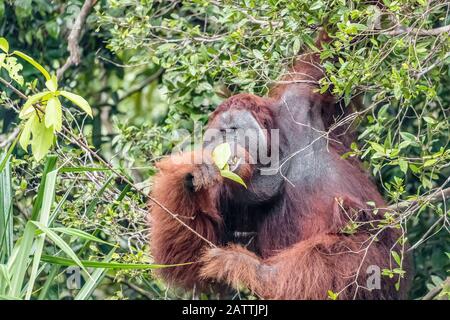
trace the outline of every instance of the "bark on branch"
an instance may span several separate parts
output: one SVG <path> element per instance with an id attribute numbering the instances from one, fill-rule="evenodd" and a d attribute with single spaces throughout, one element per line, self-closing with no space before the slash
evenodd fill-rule
<path id="1" fill-rule="evenodd" d="M 434 193 L 434 194 L 429 197 L 425 198 L 426 201 L 433 203 L 450 199 L 450 187 Z M 410 201 L 406 200 L 392 205 L 387 208 L 390 209 L 394 211 L 401 211 L 405 210 L 418 203 L 418 201 L 414 200 L 415 201 Z"/>
<path id="2" fill-rule="evenodd" d="M 83 5 L 81 9 L 79 14 L 76 19 L 72 29 L 68 37 L 68 50 L 70 54 L 68 58 L 63 66 L 57 70 L 57 77 L 59 81 L 62 77 L 62 76 L 67 69 L 73 65 L 77 66 L 80 62 L 81 56 L 81 51 L 79 46 L 79 42 L 81 37 L 81 32 L 86 22 L 86 20 L 94 5 L 96 4 L 97 0 L 86 0 Z"/>
<path id="3" fill-rule="evenodd" d="M 421 36 L 436 36 L 445 33 L 450 33 L 450 25 L 446 25 L 448 26 L 444 26 L 432 29 L 425 29 L 406 27 L 400 26 L 391 31 L 381 32 L 383 34 L 388 35 L 395 36 L 403 34 L 411 34 Z"/>

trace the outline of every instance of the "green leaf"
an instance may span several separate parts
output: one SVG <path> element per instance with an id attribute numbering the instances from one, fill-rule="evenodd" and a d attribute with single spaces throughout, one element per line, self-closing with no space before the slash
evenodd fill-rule
<path id="1" fill-rule="evenodd" d="M 25 60 L 32 65 L 38 70 L 42 73 L 47 81 L 51 79 L 51 77 L 49 73 L 45 70 L 46 69 L 31 57 L 22 52 L 16 50 L 16 51 L 13 52 L 14 55 L 16 55 Z"/>
<path id="2" fill-rule="evenodd" d="M 94 271 L 91 277 L 85 284 L 78 293 L 75 297 L 74 300 L 85 300 L 89 298 L 94 290 L 100 283 L 105 275 L 107 269 L 103 268 L 98 268 L 98 269 Z M 108 254 L 103 261 L 103 262 L 107 263 L 111 260 L 113 255 L 115 251 L 114 247 Z"/>
<path id="3" fill-rule="evenodd" d="M 393 251 L 391 251 L 391 254 L 393 257 L 398 266 L 401 266 L 401 259 L 397 252 Z"/>
<path id="4" fill-rule="evenodd" d="M 81 263 L 87 268 L 105 268 L 109 269 L 130 270 L 160 269 L 161 268 L 182 266 L 189 265 L 196 262 L 188 262 L 177 264 L 170 264 L 166 265 L 156 264 L 138 264 L 126 263 L 106 262 L 102 262 L 85 260 L 81 260 Z M 52 256 L 46 255 L 42 255 L 41 261 L 49 263 L 56 264 L 64 266 L 76 266 L 77 264 L 76 262 L 70 259 L 66 258 Z"/>
<path id="5" fill-rule="evenodd" d="M 0 294 L 2 294 L 6 292 L 6 288 L 8 288 L 9 287 L 11 282 L 10 283 L 11 276 L 6 265 L 2 264 L 0 266 Z"/>
<path id="6" fill-rule="evenodd" d="M 406 141 L 411 142 L 415 142 L 417 141 L 416 136 L 413 135 L 413 134 L 406 132 L 400 132 L 401 137 Z"/>
<path id="7" fill-rule="evenodd" d="M 71 101 L 79 107 L 84 111 L 92 118 L 92 111 L 90 106 L 88 102 L 82 97 L 76 94 L 71 93 L 66 91 L 60 91 L 60 94 L 65 97 Z"/>
<path id="8" fill-rule="evenodd" d="M 422 118 L 424 119 L 424 121 L 430 124 L 436 124 L 437 122 L 436 120 L 430 117 L 426 116 Z"/>
<path id="9" fill-rule="evenodd" d="M 62 127 L 62 109 L 61 104 L 58 98 L 59 97 L 52 97 L 48 100 L 45 115 L 45 125 L 48 129 L 49 128 L 53 126 L 53 129 L 58 132 L 61 131 Z"/>
<path id="10" fill-rule="evenodd" d="M 435 164 L 438 160 L 439 159 L 428 159 L 430 160 L 426 160 L 423 166 L 425 167 L 429 167 Z"/>
<path id="11" fill-rule="evenodd" d="M 78 229 L 57 227 L 58 228 L 52 228 L 53 231 L 77 237 L 81 239 L 102 243 L 110 246 L 114 245 L 110 243 L 102 240 L 84 231 Z"/>
<path id="12" fill-rule="evenodd" d="M 10 273 L 12 274 L 12 278 L 10 287 L 8 295 L 13 297 L 20 298 L 22 287 L 29 262 L 29 258 L 31 251 L 33 241 L 35 234 L 36 227 L 30 221 L 26 224 L 21 241 L 16 243 L 18 250 L 17 256 L 13 265 L 11 268 Z"/>
<path id="13" fill-rule="evenodd" d="M 31 135 L 31 131 L 35 121 L 38 120 L 37 117 L 37 115 L 34 115 L 34 116 L 28 119 L 25 124 L 21 134 L 20 137 L 19 142 L 22 148 L 26 151 L 30 141 Z"/>
<path id="14" fill-rule="evenodd" d="M 59 172 L 64 173 L 76 173 L 91 172 L 110 171 L 113 169 L 102 167 L 84 167 L 80 166 L 82 167 L 62 167 L 59 171 Z"/>
<path id="15" fill-rule="evenodd" d="M 0 295 L 0 300 L 20 300 L 22 299 L 13 296 L 5 295 Z"/>
<path id="16" fill-rule="evenodd" d="M 57 246 L 71 258 L 75 263 L 77 265 L 81 268 L 87 273 L 88 273 L 82 263 L 76 255 L 68 244 L 52 230 L 47 227 L 41 223 L 36 221 L 31 221 L 31 222 L 49 237 L 55 244 Z"/>
<path id="17" fill-rule="evenodd" d="M 339 295 L 339 294 L 334 292 L 330 290 L 328 290 L 327 293 L 329 299 L 333 300 L 337 300 Z"/>
<path id="18" fill-rule="evenodd" d="M 293 52 L 294 54 L 298 54 L 300 49 L 300 45 L 301 46 L 299 38 L 297 38 L 299 37 L 295 38 L 293 45 Z"/>
<path id="19" fill-rule="evenodd" d="M 19 135 L 13 142 L 8 149 L 5 156 L 4 156 L 2 161 L 0 163 L 0 172 L 2 172 L 6 166 L 9 160 L 10 155 L 11 155 L 13 150 L 14 150 L 16 144 L 19 139 Z"/>
<path id="20" fill-rule="evenodd" d="M 12 187 L 12 180 L 10 160 L 11 156 L 6 152 L 0 152 L 0 161 L 6 160 L 4 167 L 0 172 L 0 263 L 6 262 L 11 255 L 13 246 L 13 209 L 14 195 Z M 5 292 L 1 290 L 2 282 L 0 279 L 0 293 Z"/>
<path id="21" fill-rule="evenodd" d="M 21 73 L 21 72 L 23 68 L 22 64 L 18 63 L 17 58 L 11 56 L 7 56 L 4 60 L 2 64 L 3 68 L 7 71 L 10 78 L 16 82 L 22 87 L 24 83 L 24 79 Z"/>
<path id="22" fill-rule="evenodd" d="M 264 60 L 264 56 L 263 55 L 259 50 L 255 49 L 252 50 L 254 51 L 252 51 L 255 57 L 260 60 Z"/>
<path id="23" fill-rule="evenodd" d="M 0 40 L 0 49 L 6 53 L 10 52 L 9 51 L 9 44 L 7 40 L 5 38 L 1 37 Z"/>
<path id="24" fill-rule="evenodd" d="M 375 142 L 370 142 L 371 147 L 377 152 L 383 155 L 386 155 L 386 151 L 384 147 L 381 145 Z"/>
<path id="25" fill-rule="evenodd" d="M 52 75 L 50 79 L 45 82 L 46 87 L 52 92 L 56 92 L 58 88 L 58 86 L 57 79 L 55 75 Z"/>
<path id="26" fill-rule="evenodd" d="M 47 128 L 43 122 L 35 121 L 34 120 L 32 128 L 32 133 L 33 137 L 32 138 L 31 145 L 32 153 L 34 157 L 38 162 L 46 155 L 53 144 L 54 134 L 53 127 Z"/>
<path id="27" fill-rule="evenodd" d="M 0 71 L 1 69 L 1 68 L 4 62 L 6 57 L 7 57 L 7 55 L 3 53 L 0 53 Z"/>
<path id="28" fill-rule="evenodd" d="M 58 172 L 57 170 L 52 170 L 54 171 L 49 172 L 45 181 L 44 194 L 43 192 L 42 204 L 40 212 L 39 223 L 44 226 L 48 226 L 50 213 L 51 208 L 53 204 L 55 193 L 55 189 L 56 179 Z M 26 300 L 30 300 L 33 290 L 34 284 L 39 272 L 38 271 L 42 253 L 44 249 L 45 238 L 45 234 L 41 234 L 36 237 L 34 245 L 35 251 L 34 249 L 33 260 L 31 270 L 28 282 L 25 298 Z"/>
<path id="29" fill-rule="evenodd" d="M 321 1 L 317 1 L 310 6 L 310 10 L 315 11 L 313 10 L 317 10 L 323 7 L 323 2 Z"/>
<path id="30" fill-rule="evenodd" d="M 48 300 L 48 299 L 47 295 L 55 280 L 55 277 L 57 277 L 60 269 L 61 267 L 58 265 L 54 265 L 49 272 L 48 272 L 46 281 L 40 289 L 39 295 L 37 299 L 38 300 Z"/>
<path id="31" fill-rule="evenodd" d="M 407 161 L 403 159 L 399 159 L 399 166 L 401 171 L 405 174 L 407 173 L 408 167 L 408 163 Z"/>
<path id="32" fill-rule="evenodd" d="M 36 94 L 29 97 L 21 109 L 19 116 L 20 119 L 27 119 L 35 110 L 36 109 L 32 106 L 35 104 L 40 101 L 45 99 L 46 98 L 51 95 L 48 91 L 44 91 Z"/>
<path id="33" fill-rule="evenodd" d="M 230 143 L 222 143 L 215 147 L 212 153 L 212 159 L 215 164 L 219 169 L 223 169 L 231 156 L 231 148 L 229 144 Z"/>
<path id="34" fill-rule="evenodd" d="M 222 176 L 229 179 L 234 181 L 242 185 L 246 188 L 247 188 L 246 184 L 245 183 L 240 176 L 239 176 L 233 172 L 228 170 L 221 170 L 220 172 L 221 176 Z"/>

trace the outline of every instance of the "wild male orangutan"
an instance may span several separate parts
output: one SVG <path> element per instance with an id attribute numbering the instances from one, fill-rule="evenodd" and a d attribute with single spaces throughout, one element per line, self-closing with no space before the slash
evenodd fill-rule
<path id="1" fill-rule="evenodd" d="M 210 116 L 207 129 L 226 139 L 233 149 L 229 166 L 247 183 L 247 188 L 222 176 L 210 158 L 210 152 L 221 139 L 211 139 L 205 143 L 202 149 L 167 158 L 156 164 L 159 169 L 151 195 L 196 232 L 189 230 L 175 219 L 162 207 L 152 204 L 150 209 L 151 247 L 155 262 L 161 264 L 196 263 L 184 266 L 160 269 L 160 273 L 169 283 L 189 289 L 194 287 L 203 290 L 214 283 L 237 287 L 244 284 L 263 299 L 327 299 L 329 290 L 338 294 L 339 299 L 397 299 L 403 297 L 405 286 L 402 281 L 399 292 L 393 287 L 397 280 L 382 276 L 378 286 L 369 279 L 373 271 L 397 267 L 390 257 L 392 250 L 400 251 L 399 230 L 392 228 L 378 229 L 373 221 L 381 219 L 386 210 L 375 210 L 367 202 L 374 203 L 377 208 L 387 207 L 376 186 L 362 169 L 357 159 L 344 159 L 340 156 L 348 150 L 345 131 L 334 125 L 334 119 L 342 113 L 339 105 L 329 93 L 318 94 L 316 82 L 324 76 L 317 53 L 300 55 L 290 71 L 266 98 L 246 94 L 238 94 L 224 101 Z M 248 145 L 257 140 L 269 155 L 277 151 L 279 159 L 266 164 L 249 152 Z M 204 158 L 200 164 L 190 161 L 201 152 Z M 350 232 L 346 227 L 351 222 L 360 226 Z M 277 144 L 272 143 L 274 129 L 278 129 Z M 252 132 L 243 139 L 241 128 Z M 202 237 L 217 246 L 212 247 Z"/>

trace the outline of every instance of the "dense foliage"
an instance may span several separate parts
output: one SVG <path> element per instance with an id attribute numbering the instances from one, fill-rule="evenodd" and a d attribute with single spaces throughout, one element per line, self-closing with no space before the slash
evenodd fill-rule
<path id="1" fill-rule="evenodd" d="M 359 134 L 346 157 L 360 157 L 378 182 L 379 189 L 397 212 L 383 222 L 401 229 L 413 249 L 415 274 L 410 297 L 420 298 L 441 288 L 450 268 L 449 206 L 450 168 L 449 132 L 450 80 L 450 3 L 446 1 L 381 1 L 382 5 L 369 1 L 274 0 L 220 1 L 94 0 L 79 38 L 81 61 L 60 73 L 69 56 L 67 41 L 83 9 L 84 1 L 0 0 L 0 148 L 0 297 L 54 299 L 125 298 L 178 298 L 181 293 L 155 279 L 149 270 L 154 267 L 146 241 L 147 233 L 145 196 L 151 186 L 155 160 L 167 153 L 184 137 L 183 132 L 193 130 L 195 121 L 205 122 L 208 115 L 224 97 L 240 92 L 266 93 L 300 51 L 317 51 L 314 40 L 319 27 L 323 27 L 333 40 L 320 50 L 327 76 L 321 80 L 321 91 L 330 90 L 347 105 L 357 98 L 364 103 L 352 116 L 336 120 L 348 126 L 356 126 Z M 393 268 L 383 272 L 384 276 L 401 277 L 403 252 L 392 252 Z M 77 270 L 84 274 L 81 287 L 68 285 Z M 42 130 L 28 136 L 25 131 L 40 125 Z M 30 106 L 35 125 L 24 115 Z M 450 292 L 448 284 L 438 295 Z M 68 265 L 81 267 L 68 270 Z"/>

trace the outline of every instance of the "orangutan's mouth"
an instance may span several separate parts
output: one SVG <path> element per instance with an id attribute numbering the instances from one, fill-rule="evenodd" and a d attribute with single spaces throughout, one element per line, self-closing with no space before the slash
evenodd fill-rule
<path id="1" fill-rule="evenodd" d="M 233 156 L 233 158 L 232 156 L 228 162 L 228 166 L 229 164 L 230 171 L 235 172 L 239 167 L 243 159 L 237 156 Z"/>

